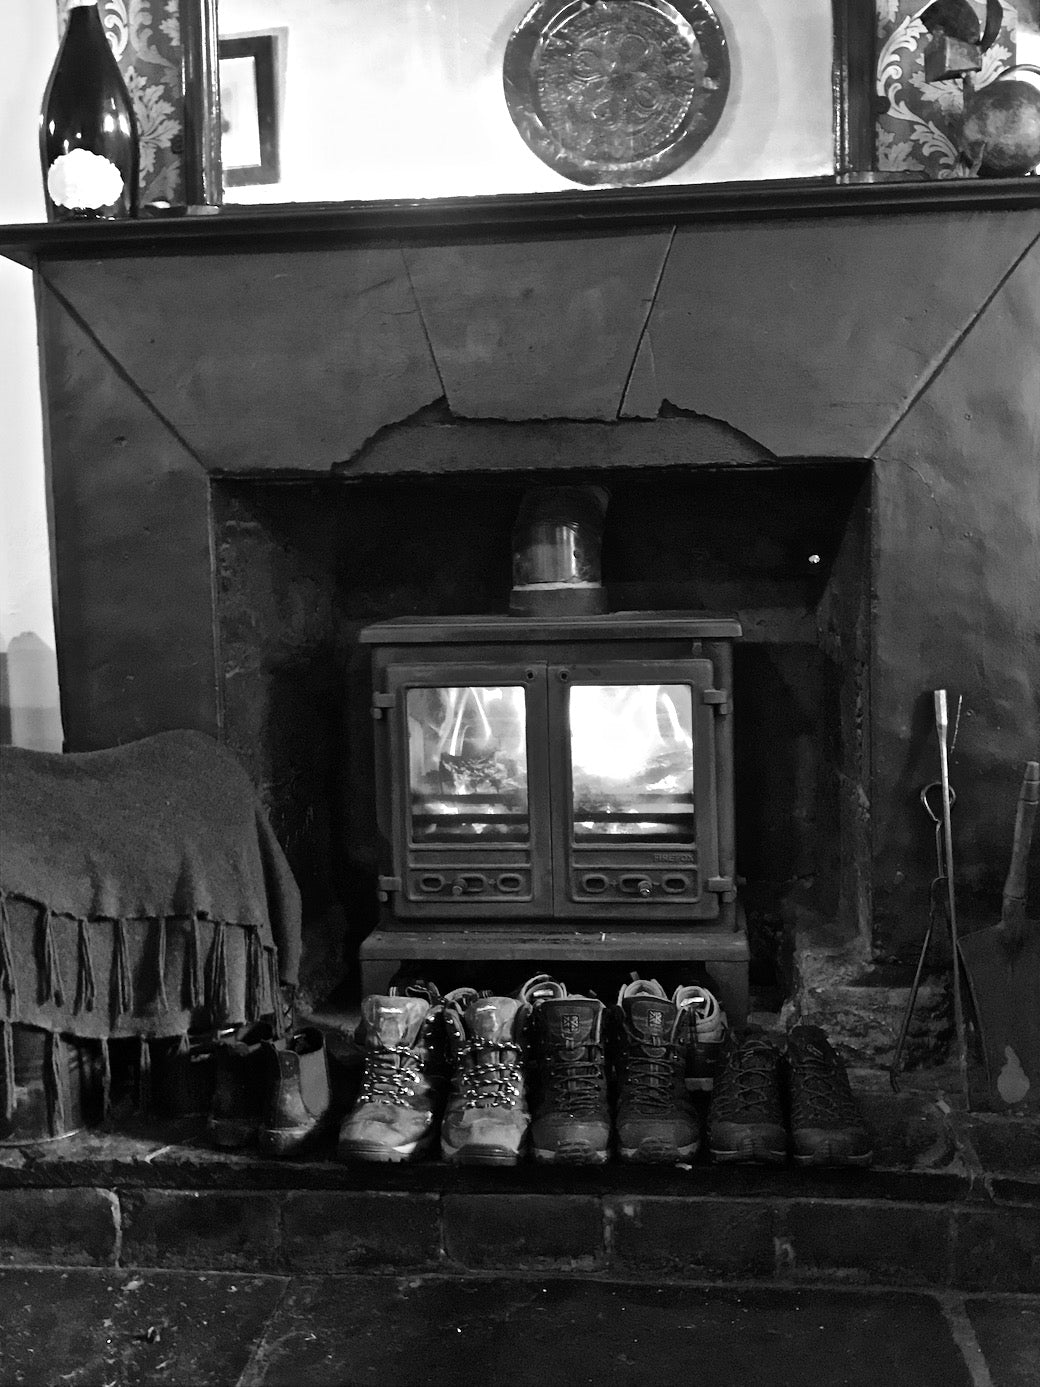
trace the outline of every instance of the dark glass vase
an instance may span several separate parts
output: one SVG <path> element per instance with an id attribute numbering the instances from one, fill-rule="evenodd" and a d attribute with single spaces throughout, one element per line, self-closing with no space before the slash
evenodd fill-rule
<path id="1" fill-rule="evenodd" d="M 104 31 L 96 0 L 70 0 L 68 24 L 45 91 L 40 124 L 40 146 L 48 220 L 128 218 L 137 214 L 139 143 L 132 101 Z"/>

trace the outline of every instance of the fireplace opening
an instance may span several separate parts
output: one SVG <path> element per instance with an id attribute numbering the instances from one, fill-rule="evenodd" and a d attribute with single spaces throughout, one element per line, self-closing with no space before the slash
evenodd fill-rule
<path id="1" fill-rule="evenodd" d="M 318 1001 L 339 983 L 356 988 L 356 948 L 379 921 L 380 838 L 376 809 L 371 650 L 358 639 L 363 627 L 395 618 L 509 614 L 513 530 L 522 500 L 533 484 L 597 485 L 608 490 L 601 573 L 610 611 L 684 611 L 736 617 L 745 633 L 733 648 L 736 864 L 752 949 L 751 984 L 778 1001 L 783 995 L 785 945 L 796 923 L 850 942 L 870 929 L 864 814 L 866 767 L 865 731 L 869 637 L 869 464 L 845 461 L 723 467 L 613 469 L 593 472 L 307 480 L 215 479 L 212 495 L 224 736 L 255 777 L 302 888 L 306 918 L 304 981 L 308 997 Z"/>

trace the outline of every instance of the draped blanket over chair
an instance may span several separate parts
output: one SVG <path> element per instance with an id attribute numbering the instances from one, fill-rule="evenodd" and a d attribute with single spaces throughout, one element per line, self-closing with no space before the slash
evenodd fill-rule
<path id="1" fill-rule="evenodd" d="M 64 755 L 0 747 L 0 1028 L 3 1032 L 2 1076 L 7 1105 L 14 1092 L 11 1025 L 21 1023 L 46 1029 L 57 1039 L 63 1033 L 104 1043 L 113 1038 L 186 1036 L 190 1026 L 236 1024 L 278 1012 L 279 984 L 295 986 L 299 964 L 301 908 L 298 889 L 252 783 L 234 756 L 213 739 L 197 732 L 171 731 L 105 751 Z"/>

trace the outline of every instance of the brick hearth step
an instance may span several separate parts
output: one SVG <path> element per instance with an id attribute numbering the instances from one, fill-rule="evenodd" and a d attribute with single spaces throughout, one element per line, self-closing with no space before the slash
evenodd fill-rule
<path id="1" fill-rule="evenodd" d="M 893 1164 L 860 1171 L 717 1167 L 705 1161 L 673 1169 L 616 1165 L 589 1170 L 522 1165 L 510 1170 L 449 1167 L 435 1160 L 411 1166 L 345 1165 L 318 1159 L 287 1163 L 211 1152 L 182 1130 L 175 1145 L 147 1137 L 79 1135 L 58 1142 L 0 1152 L 0 1258 L 8 1265 L 182 1268 L 269 1272 L 536 1272 L 694 1280 L 719 1277 L 782 1283 L 815 1280 L 1024 1292 L 1040 1292 L 1040 1177 L 1030 1153 L 1037 1134 L 1031 1123 L 1009 1142 L 1006 1123 L 1000 1153 L 1004 1174 L 955 1157 L 942 1168 L 912 1169 Z"/>

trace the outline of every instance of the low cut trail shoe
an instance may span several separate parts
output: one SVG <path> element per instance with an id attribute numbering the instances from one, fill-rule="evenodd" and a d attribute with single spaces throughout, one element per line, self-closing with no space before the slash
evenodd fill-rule
<path id="1" fill-rule="evenodd" d="M 525 1149 L 530 1121 L 525 1082 L 525 1031 L 530 1008 L 521 998 L 485 995 L 444 1007 L 448 1059 L 452 1070 L 451 1089 L 441 1126 L 440 1146 L 443 1158 L 450 1163 L 515 1166 Z"/>
<path id="2" fill-rule="evenodd" d="M 708 1124 L 708 1145 L 713 1159 L 719 1162 L 757 1162 L 782 1165 L 787 1158 L 788 1136 L 785 1124 L 781 1086 L 781 1054 L 773 1041 L 762 1032 L 749 1031 L 740 1041 L 730 1033 L 724 1045 L 719 1071 L 715 1080 Z"/>
<path id="3" fill-rule="evenodd" d="M 338 1159 L 389 1163 L 419 1160 L 434 1144 L 445 1096 L 446 1080 L 443 1055 L 442 1008 L 425 997 L 405 995 L 371 995 L 363 999 L 359 1039 L 365 1050 L 362 1077 L 356 1102 L 340 1128 L 337 1152 Z"/>
<path id="4" fill-rule="evenodd" d="M 692 1158 L 699 1150 L 701 1139 L 700 1119 L 687 1092 L 685 1082 L 689 1021 L 686 1009 L 676 1006 L 656 980 L 637 980 L 621 988 L 615 1013 L 616 1067 L 617 1089 L 615 1129 L 619 1159 L 627 1162 L 672 1164 Z"/>
<path id="5" fill-rule="evenodd" d="M 845 1066 L 820 1027 L 802 1025 L 792 1028 L 787 1037 L 785 1057 L 790 1108 L 791 1149 L 794 1162 L 799 1165 L 842 1166 L 860 1167 L 869 1165 L 873 1158 L 873 1135 L 853 1095 Z"/>

